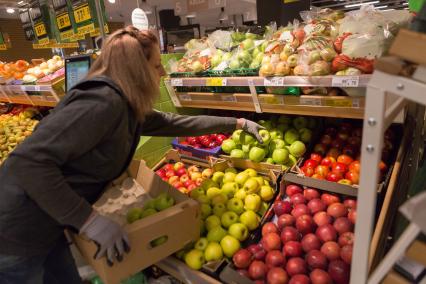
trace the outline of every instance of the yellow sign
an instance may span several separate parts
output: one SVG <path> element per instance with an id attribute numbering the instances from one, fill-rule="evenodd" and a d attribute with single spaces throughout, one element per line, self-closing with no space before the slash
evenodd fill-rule
<path id="1" fill-rule="evenodd" d="M 0 50 L 7 50 L 7 48 L 6 44 L 0 44 Z"/>
<path id="2" fill-rule="evenodd" d="M 207 78 L 206 81 L 206 86 L 226 86 L 226 79 L 220 78 Z"/>
<path id="3" fill-rule="evenodd" d="M 51 43 L 42 45 L 40 44 L 33 44 L 33 49 L 42 49 L 59 48 L 78 48 L 78 43 L 53 43 L 53 42 Z"/>
<path id="4" fill-rule="evenodd" d="M 284 1 L 285 4 L 290 3 L 297 2 L 300 0 L 284 0 Z"/>
<path id="5" fill-rule="evenodd" d="M 353 103 L 352 100 L 345 99 L 339 100 L 331 100 L 327 99 L 325 100 L 325 104 L 326 106 L 335 107 L 353 107 Z"/>
<path id="6" fill-rule="evenodd" d="M 70 30 L 68 30 L 64 32 L 61 32 L 60 35 L 61 40 L 64 40 L 72 38 L 74 35 L 74 33 L 72 29 Z"/>
<path id="7" fill-rule="evenodd" d="M 78 35 L 84 35 L 88 33 L 93 32 L 95 29 L 93 22 L 92 24 L 86 25 L 87 26 L 78 27 L 77 30 Z"/>
<path id="8" fill-rule="evenodd" d="M 37 37 L 41 37 L 47 34 L 45 25 L 43 24 L 45 23 L 39 23 L 34 26 L 34 29 Z"/>
<path id="9" fill-rule="evenodd" d="M 38 44 L 43 45 L 49 44 L 49 38 L 45 37 L 47 38 L 45 38 L 38 40 Z"/>
<path id="10" fill-rule="evenodd" d="M 69 13 L 65 13 L 58 15 L 56 18 L 57 25 L 60 31 L 61 30 L 65 28 L 71 27 L 71 23 L 70 18 L 68 14 Z"/>
<path id="11" fill-rule="evenodd" d="M 79 7 L 74 10 L 74 15 L 75 21 L 77 24 L 91 19 L 91 15 L 90 10 L 88 3 L 84 5 Z"/>
<path id="12" fill-rule="evenodd" d="M 90 37 L 95 37 L 100 36 L 100 29 L 98 28 L 94 28 L 96 29 L 92 32 L 90 32 Z M 104 28 L 105 33 L 109 33 L 109 29 L 107 23 L 106 25 L 105 23 Z"/>
<path id="13" fill-rule="evenodd" d="M 82 35 L 78 34 L 73 34 L 69 39 L 71 40 L 69 41 L 73 41 L 84 40 L 85 39 L 85 35 L 83 33 Z"/>

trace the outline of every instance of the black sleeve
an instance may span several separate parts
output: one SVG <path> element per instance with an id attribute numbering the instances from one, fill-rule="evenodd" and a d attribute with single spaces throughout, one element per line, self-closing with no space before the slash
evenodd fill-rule
<path id="1" fill-rule="evenodd" d="M 17 187 L 26 192 L 29 197 L 37 203 L 39 207 L 61 224 L 73 226 L 78 229 L 82 226 L 92 211 L 91 205 L 73 191 L 63 176 L 61 169 L 63 165 L 87 152 L 93 148 L 105 137 L 111 133 L 123 113 L 124 108 L 120 96 L 107 87 L 103 87 L 85 91 L 75 90 L 68 94 L 67 103 L 41 121 L 34 133 L 18 146 L 5 162 L 1 171 L 0 177 L 7 184 Z"/>
<path id="2" fill-rule="evenodd" d="M 195 136 L 214 133 L 225 132 L 233 132 L 236 128 L 237 119 L 232 117 L 222 117 L 201 115 L 197 116 L 189 116 L 155 111 L 147 116 L 141 128 L 141 135 L 150 136 L 167 136 L 171 137 L 176 136 Z"/>

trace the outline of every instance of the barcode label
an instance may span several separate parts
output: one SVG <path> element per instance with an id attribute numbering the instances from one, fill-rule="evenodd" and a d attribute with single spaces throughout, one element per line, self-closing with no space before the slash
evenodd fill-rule
<path id="1" fill-rule="evenodd" d="M 320 106 L 321 106 L 321 101 L 320 99 L 312 98 L 300 98 L 300 104 L 303 105 Z"/>
<path id="2" fill-rule="evenodd" d="M 190 101 L 192 100 L 190 95 L 184 94 L 183 94 L 179 96 L 179 99 L 182 101 Z"/>
<path id="3" fill-rule="evenodd" d="M 282 77 L 273 77 L 271 78 L 264 78 L 264 86 L 283 86 L 284 84 L 284 78 Z"/>
<path id="4" fill-rule="evenodd" d="M 220 97 L 222 98 L 222 101 L 227 102 L 235 102 L 237 101 L 235 97 L 232 95 L 228 95 Z"/>
<path id="5" fill-rule="evenodd" d="M 359 77 L 357 76 L 334 76 L 332 79 L 332 86 L 335 87 L 358 87 L 359 83 Z"/>
<path id="6" fill-rule="evenodd" d="M 225 78 L 207 78 L 206 81 L 206 86 L 226 86 L 227 84 L 227 79 Z"/>
<path id="7" fill-rule="evenodd" d="M 179 78 L 172 78 L 171 81 L 171 85 L 174 86 L 183 86 L 183 80 Z"/>

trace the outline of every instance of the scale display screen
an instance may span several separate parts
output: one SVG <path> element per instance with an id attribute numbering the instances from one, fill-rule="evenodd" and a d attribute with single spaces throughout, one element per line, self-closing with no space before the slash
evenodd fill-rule
<path id="1" fill-rule="evenodd" d="M 90 56 L 77 56 L 79 57 L 75 57 L 67 58 L 65 61 L 65 65 L 66 83 L 65 81 L 66 86 L 66 90 L 67 92 L 81 80 L 86 76 L 90 68 L 91 63 L 91 59 Z"/>

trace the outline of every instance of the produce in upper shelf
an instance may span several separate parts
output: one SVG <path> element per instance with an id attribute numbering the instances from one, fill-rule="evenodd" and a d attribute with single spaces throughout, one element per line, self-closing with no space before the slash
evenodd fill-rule
<path id="1" fill-rule="evenodd" d="M 24 108 L 16 108 L 7 114 L 0 115 L 0 165 L 4 162 L 9 155 L 16 147 L 20 143 L 25 140 L 25 138 L 31 135 L 34 129 L 38 122 L 38 120 L 32 119 L 38 111 L 36 109 L 30 108 L 22 109 Z"/>
<path id="2" fill-rule="evenodd" d="M 64 67 L 64 62 L 61 57 L 54 55 L 51 60 L 50 58 L 47 62 L 43 62 L 39 65 L 29 68 L 25 74 L 22 79 L 24 83 L 32 83 L 36 81 L 38 79 L 42 78 L 47 75 L 51 74 Z"/>
<path id="3" fill-rule="evenodd" d="M 362 128 L 345 122 L 336 127 L 331 126 L 326 128 L 320 139 L 319 143 L 315 145 L 309 159 L 305 160 L 302 167 L 300 169 L 304 175 L 313 178 L 350 185 L 359 183 L 360 169 L 360 150 L 362 138 Z M 385 137 L 382 158 L 379 166 L 382 178 L 388 169 L 387 164 L 394 147 L 394 142 L 395 136 L 392 130 L 388 129 L 385 133 Z"/>
<path id="4" fill-rule="evenodd" d="M 12 78 L 16 80 L 22 79 L 23 78 L 25 73 L 29 67 L 30 66 L 28 62 L 24 60 L 17 60 L 19 61 L 8 63 L 4 63 L 0 62 L 0 77 L 1 77 L 7 80 Z"/>
<path id="5" fill-rule="evenodd" d="M 354 239 L 354 227 L 356 219 L 356 211 L 357 201 L 351 198 L 342 199 L 336 195 L 328 193 L 324 193 L 312 188 L 303 188 L 295 184 L 291 184 L 286 187 L 285 199 L 274 201 L 273 208 L 275 215 L 270 222 L 264 224 L 261 231 L 262 237 L 259 243 L 251 245 L 236 252 L 233 257 L 233 263 L 240 274 L 252 280 L 270 284 L 301 283 L 349 283 L 350 270 Z"/>
<path id="6" fill-rule="evenodd" d="M 239 172 L 234 168 L 227 168 L 224 172 L 216 171 L 211 178 L 206 180 L 202 186 L 194 190 L 190 193 L 190 197 L 198 201 L 201 206 L 201 214 L 202 220 L 200 238 L 196 243 L 183 249 L 176 254 L 177 257 L 185 261 L 190 268 L 198 270 L 207 262 L 221 260 L 226 257 L 231 258 L 240 248 L 242 243 L 248 238 L 250 233 L 258 228 L 260 223 L 260 219 L 265 213 L 269 207 L 268 203 L 274 198 L 275 192 L 267 178 L 260 176 L 254 169 L 248 169 Z"/>
<path id="7" fill-rule="evenodd" d="M 223 141 L 227 139 L 230 135 L 229 134 L 225 134 L 219 133 L 220 134 L 216 134 L 204 135 L 195 137 L 193 136 L 183 138 L 185 139 L 184 141 L 180 141 L 179 144 L 183 145 L 187 145 L 200 149 L 212 149 L 221 145 Z"/>
<path id="8" fill-rule="evenodd" d="M 303 156 L 306 150 L 305 143 L 309 143 L 312 138 L 312 129 L 316 127 L 316 122 L 314 118 L 300 117 L 293 118 L 288 116 L 283 115 L 269 120 L 261 120 L 257 122 L 266 129 L 258 131 L 263 140 L 263 144 L 259 143 L 254 136 L 247 133 L 241 130 L 234 131 L 231 138 L 223 141 L 222 146 L 222 150 L 227 154 L 234 158 L 238 158 L 249 159 L 254 162 L 265 162 L 271 164 L 281 165 L 284 171 L 293 166 L 299 158 Z"/>

